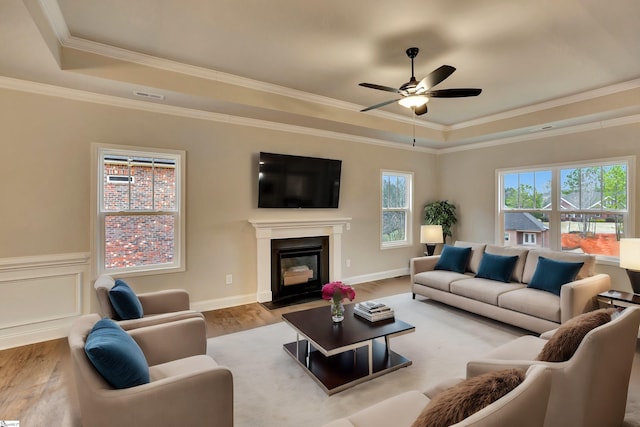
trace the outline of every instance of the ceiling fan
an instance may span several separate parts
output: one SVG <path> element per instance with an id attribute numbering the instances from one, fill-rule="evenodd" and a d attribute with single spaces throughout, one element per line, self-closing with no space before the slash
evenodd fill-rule
<path id="1" fill-rule="evenodd" d="M 447 65 L 443 65 L 432 72 L 418 82 L 414 75 L 414 60 L 420 49 L 416 47 L 411 47 L 406 50 L 407 55 L 411 60 L 411 76 L 410 81 L 404 84 L 397 89 L 395 88 L 369 83 L 360 83 L 359 85 L 365 87 L 399 94 L 402 98 L 390 100 L 365 108 L 359 111 L 363 112 L 382 107 L 389 104 L 396 102 L 407 108 L 411 108 L 417 116 L 427 113 L 427 103 L 430 98 L 452 98 L 476 96 L 480 94 L 483 89 L 471 88 L 464 88 L 433 90 L 431 89 L 440 83 L 450 76 L 456 70 L 454 66 Z"/>

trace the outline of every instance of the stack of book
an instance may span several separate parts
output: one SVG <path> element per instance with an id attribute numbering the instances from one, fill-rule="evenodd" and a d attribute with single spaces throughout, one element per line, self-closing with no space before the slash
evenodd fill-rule
<path id="1" fill-rule="evenodd" d="M 367 302 L 357 303 L 354 307 L 354 314 L 359 316 L 372 322 L 388 319 L 394 317 L 394 313 L 393 309 L 389 307 L 384 304 L 373 301 L 365 301 Z"/>

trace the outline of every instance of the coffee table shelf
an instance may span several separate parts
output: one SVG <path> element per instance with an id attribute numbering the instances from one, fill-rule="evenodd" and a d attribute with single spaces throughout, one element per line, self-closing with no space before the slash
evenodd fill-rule
<path id="1" fill-rule="evenodd" d="M 291 326 L 297 333 L 296 341 L 284 344 L 284 349 L 321 387 L 326 393 L 330 395 L 400 368 L 411 365 L 412 361 L 390 349 L 390 337 L 412 332 L 416 329 L 413 326 L 397 319 L 389 319 L 378 322 L 370 322 L 354 315 L 352 305 L 346 305 L 345 310 L 345 319 L 340 324 L 332 324 L 329 306 L 283 314 L 283 320 Z"/>

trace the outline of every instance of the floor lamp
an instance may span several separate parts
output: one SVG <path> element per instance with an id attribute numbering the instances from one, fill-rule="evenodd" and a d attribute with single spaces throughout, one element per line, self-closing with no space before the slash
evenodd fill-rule
<path id="1" fill-rule="evenodd" d="M 640 295 L 640 238 L 620 238 L 620 252 L 619 263 L 620 267 L 626 269 L 634 294 Z"/>
<path id="2" fill-rule="evenodd" d="M 421 225 L 421 233 L 420 242 L 426 245 L 426 254 L 429 256 L 433 255 L 435 248 L 436 244 L 444 242 L 443 237 L 443 231 L 441 225 Z"/>

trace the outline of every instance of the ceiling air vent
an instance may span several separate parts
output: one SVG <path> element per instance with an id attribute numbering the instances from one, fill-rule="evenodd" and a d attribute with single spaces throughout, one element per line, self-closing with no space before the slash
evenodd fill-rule
<path id="1" fill-rule="evenodd" d="M 136 96 L 149 99 L 160 100 L 164 100 L 164 95 L 153 93 L 141 91 L 133 91 L 133 94 Z"/>

